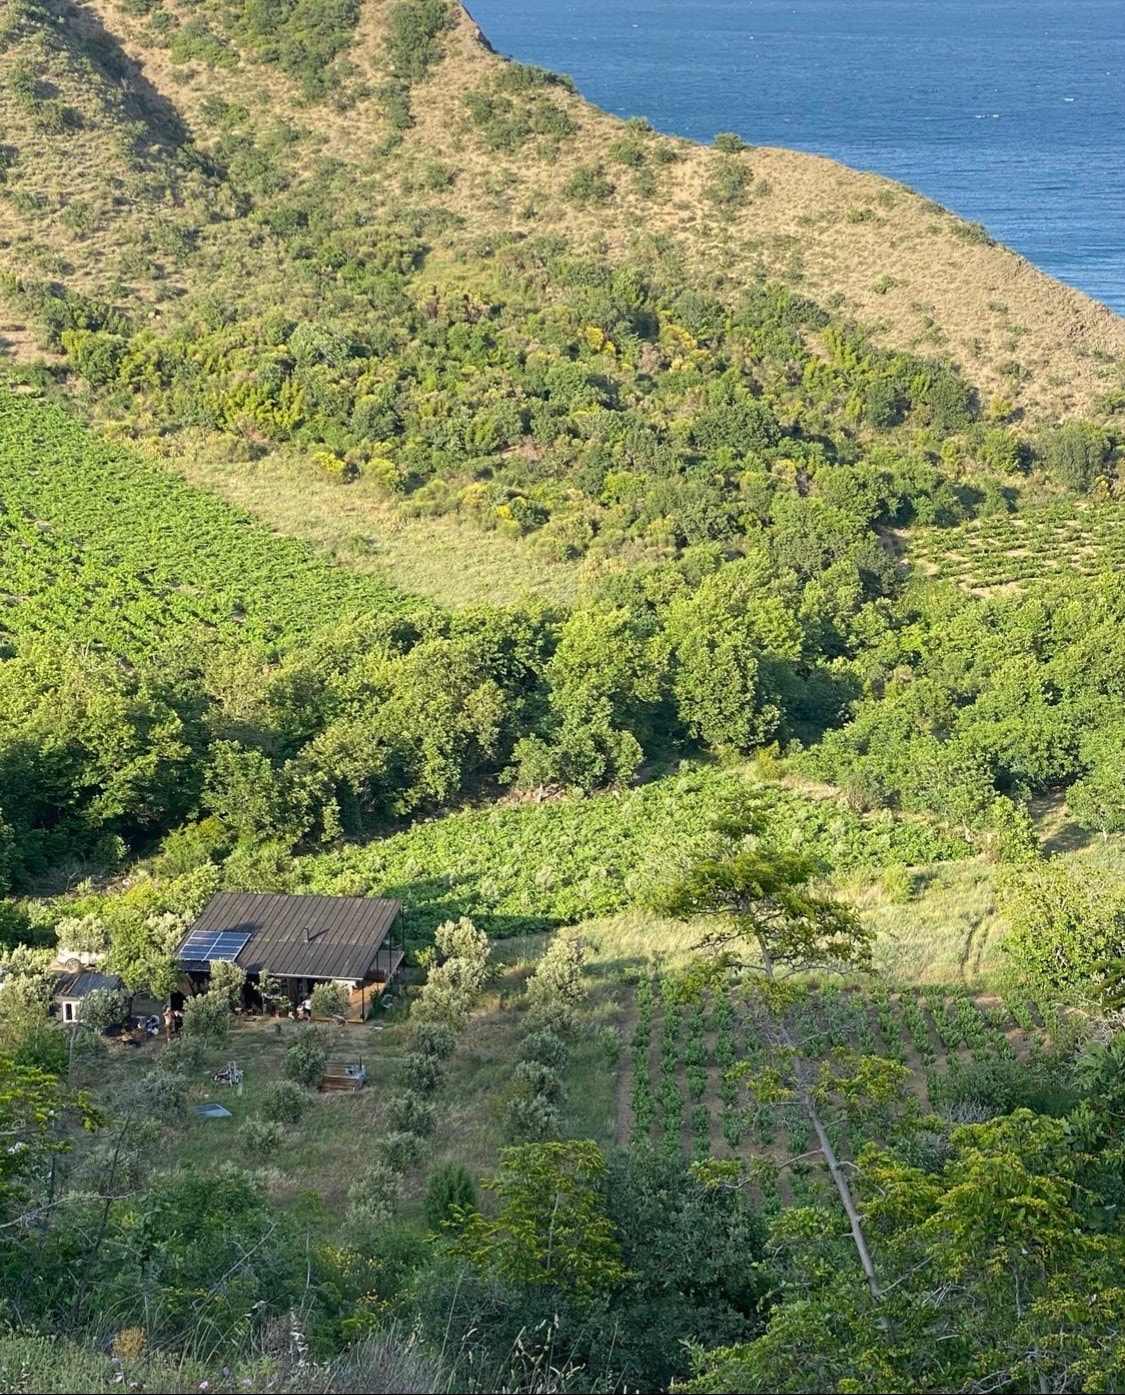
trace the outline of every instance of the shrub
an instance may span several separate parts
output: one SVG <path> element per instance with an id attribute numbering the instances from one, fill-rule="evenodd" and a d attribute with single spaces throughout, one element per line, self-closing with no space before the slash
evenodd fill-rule
<path id="1" fill-rule="evenodd" d="M 733 132 L 723 132 L 716 134 L 713 144 L 716 150 L 726 154 L 736 154 L 748 148 L 740 135 Z"/>
<path id="2" fill-rule="evenodd" d="M 558 935 L 551 942 L 538 964 L 528 984 L 527 995 L 532 1010 L 539 1018 L 548 1015 L 558 1017 L 560 1013 L 571 1012 L 587 997 L 583 972 L 586 955 L 586 944 L 581 938 L 569 935 Z"/>
<path id="3" fill-rule="evenodd" d="M 582 165 L 576 168 L 563 188 L 564 197 L 577 204 L 584 204 L 605 202 L 614 194 L 615 186 L 598 167 Z"/>
<path id="4" fill-rule="evenodd" d="M 435 931 L 435 948 L 443 960 L 431 969 L 414 1011 L 419 1021 L 444 1026 L 451 1035 L 464 1029 L 470 1011 L 487 979 L 489 954 L 488 938 L 465 916 L 457 921 L 446 921 Z"/>
<path id="5" fill-rule="evenodd" d="M 419 1164 L 426 1154 L 427 1144 L 423 1137 L 408 1131 L 392 1131 L 382 1136 L 377 1143 L 378 1151 L 386 1165 L 397 1173 L 403 1174 Z"/>
<path id="6" fill-rule="evenodd" d="M 443 1228 L 456 1223 L 458 1218 L 457 1214 L 475 1210 L 477 1205 L 477 1193 L 475 1181 L 471 1173 L 461 1164 L 452 1161 L 436 1168 L 427 1179 L 424 1206 L 426 1224 L 431 1231 L 440 1232 Z"/>
<path id="7" fill-rule="evenodd" d="M 284 1137 L 283 1123 L 275 1119 L 252 1117 L 244 1122 L 239 1129 L 239 1139 L 244 1153 L 250 1160 L 256 1160 L 269 1154 L 280 1145 Z"/>
<path id="8" fill-rule="evenodd" d="M 747 165 L 728 155 L 720 155 L 713 158 L 703 192 L 712 202 L 727 208 L 737 207 L 745 202 L 752 180 L 752 174 Z"/>
<path id="9" fill-rule="evenodd" d="M 260 1114 L 264 1119 L 282 1124 L 296 1124 L 303 1114 L 307 1100 L 306 1093 L 293 1081 L 285 1079 L 271 1082 L 264 1087 L 260 1099 Z"/>
<path id="10" fill-rule="evenodd" d="M 313 1027 L 302 1031 L 287 1048 L 283 1056 L 281 1069 L 284 1078 L 307 1088 L 316 1088 L 322 1081 L 328 1054 L 327 1036 L 323 1029 Z"/>
<path id="11" fill-rule="evenodd" d="M 204 1043 L 197 1037 L 182 1036 L 167 1044 L 159 1057 L 161 1069 L 180 1075 L 187 1075 L 197 1071 L 202 1067 L 204 1056 Z"/>
<path id="12" fill-rule="evenodd" d="M 392 1219 L 402 1184 L 401 1176 L 383 1161 L 376 1161 L 370 1165 L 359 1179 L 352 1183 L 347 1193 L 350 1210 L 355 1218 L 360 1218 L 370 1223 L 385 1224 Z"/>
<path id="13" fill-rule="evenodd" d="M 211 974 L 208 992 L 225 998 L 229 1008 L 233 1010 L 242 1003 L 246 979 L 245 969 L 231 961 L 215 961 L 211 967 Z"/>
<path id="14" fill-rule="evenodd" d="M 413 1052 L 433 1057 L 444 1062 L 452 1057 L 455 1047 L 455 1036 L 448 1026 L 439 1022 L 419 1022 L 414 1025 L 411 1032 L 410 1043 Z"/>
<path id="15" fill-rule="evenodd" d="M 315 986 L 310 996 L 313 1015 L 319 1017 L 338 1017 L 346 1014 L 348 1003 L 348 992 L 342 984 L 334 983 L 324 983 Z"/>
<path id="16" fill-rule="evenodd" d="M 409 1087 L 420 1094 L 431 1094 L 436 1092 L 444 1082 L 445 1072 L 442 1063 L 437 1057 L 419 1052 L 410 1052 L 405 1055 L 402 1063 L 404 1076 Z"/>
<path id="17" fill-rule="evenodd" d="M 510 1100 L 505 1119 L 506 1133 L 516 1142 L 541 1142 L 558 1137 L 560 1120 L 557 1106 L 541 1096 L 521 1097 Z"/>
<path id="18" fill-rule="evenodd" d="M 446 0 L 404 0 L 391 8 L 385 45 L 395 74 L 412 82 L 423 78 L 428 70 L 441 56 L 440 35 L 451 25 L 452 17 Z"/>
<path id="19" fill-rule="evenodd" d="M 225 994 L 208 992 L 185 1000 L 183 1014 L 183 1026 L 186 1037 L 197 1037 L 201 1041 L 221 1045 L 227 1038 L 230 1016 L 230 1004 Z"/>
<path id="20" fill-rule="evenodd" d="M 415 1092 L 406 1092 L 399 1095 L 390 1097 L 385 1101 L 382 1113 L 383 1119 L 392 1132 L 411 1133 L 425 1138 L 432 1134 L 436 1125 L 435 1107 Z"/>
<path id="21" fill-rule="evenodd" d="M 182 1115 L 186 1103 L 188 1084 L 183 1077 L 159 1068 L 147 1073 L 136 1089 L 135 1101 L 140 1114 L 165 1122 L 172 1122 Z"/>
<path id="22" fill-rule="evenodd" d="M 527 1091 L 530 1096 L 540 1098 L 552 1104 L 557 1104 L 562 1095 L 562 1080 L 557 1070 L 540 1062 L 524 1060 L 519 1062 L 514 1069 L 513 1076 L 517 1086 Z"/>
<path id="23" fill-rule="evenodd" d="M 560 1072 L 565 1066 L 569 1052 L 566 1043 L 554 1032 L 548 1028 L 542 1028 L 525 1036 L 519 1047 L 518 1056 L 519 1060 L 525 1062 L 536 1062 Z"/>
<path id="24" fill-rule="evenodd" d="M 103 1032 L 121 1023 L 127 1015 L 129 1003 L 128 996 L 120 990 L 100 989 L 92 991 L 81 1005 L 80 1016 L 81 1022 L 94 1031 Z"/>
<path id="25" fill-rule="evenodd" d="M 1066 487 L 1079 492 L 1087 492 L 1098 477 L 1110 469 L 1113 451 L 1112 441 L 1103 430 L 1087 422 L 1068 422 L 1043 437 L 1039 443 L 1039 453 L 1048 472 Z"/>

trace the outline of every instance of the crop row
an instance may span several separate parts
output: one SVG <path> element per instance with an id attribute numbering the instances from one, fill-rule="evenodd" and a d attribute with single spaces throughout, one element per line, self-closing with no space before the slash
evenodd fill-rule
<path id="1" fill-rule="evenodd" d="M 341 569 L 299 542 L 279 536 L 219 500 L 85 430 L 59 406 L 6 393 L 0 396 L 0 600 L 4 601 L 3 626 L 11 634 L 63 634 L 72 642 L 101 644 L 133 660 L 184 632 L 212 631 L 229 640 L 240 636 L 261 641 L 303 637 L 346 616 L 401 609 L 409 602 L 377 578 Z"/>
<path id="2" fill-rule="evenodd" d="M 638 1018 L 631 1061 L 632 1138 L 678 1151 L 800 1156 L 809 1148 L 809 1125 L 796 1102 L 755 1094 L 755 1077 L 767 1080 L 777 1060 L 776 1048 L 753 1004 L 738 1000 L 730 989 L 694 994 L 675 978 L 639 982 L 636 994 Z M 952 1059 L 967 1064 L 1016 1060 L 1018 1041 L 1033 1041 L 1060 1028 L 1054 1011 L 1018 1001 L 981 1003 L 964 989 L 927 988 L 893 993 L 882 985 L 863 993 L 827 985 L 797 1001 L 789 1011 L 789 1028 L 810 1060 L 824 1060 L 843 1047 L 897 1061 L 915 1072 L 915 1092 L 923 1103 L 928 1089 L 941 1082 Z M 852 1132 L 852 1144 L 880 1135 L 880 1117 L 878 1111 Z M 798 1168 L 792 1179 L 796 1195 L 812 1172 Z"/>

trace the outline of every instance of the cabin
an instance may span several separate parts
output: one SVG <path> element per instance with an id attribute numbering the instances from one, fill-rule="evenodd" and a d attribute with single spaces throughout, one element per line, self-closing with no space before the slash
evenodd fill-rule
<path id="1" fill-rule="evenodd" d="M 320 983 L 338 983 L 348 992 L 347 1019 L 361 1022 L 398 971 L 405 955 L 397 931 L 403 903 L 393 899 L 219 892 L 212 897 L 179 946 L 176 957 L 198 991 L 205 988 L 215 961 L 232 961 L 246 971 L 250 1006 L 262 1003 L 257 990 L 263 975 L 279 981 L 294 1011 Z"/>
<path id="2" fill-rule="evenodd" d="M 83 1006 L 90 994 L 96 991 L 118 992 L 124 988 L 120 977 L 87 970 L 67 974 L 57 980 L 54 987 L 53 997 L 58 1009 L 59 1018 L 65 1024 L 72 1024 L 80 1020 Z"/>

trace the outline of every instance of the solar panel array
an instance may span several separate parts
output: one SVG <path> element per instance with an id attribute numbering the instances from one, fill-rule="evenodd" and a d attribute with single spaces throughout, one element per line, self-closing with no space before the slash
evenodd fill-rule
<path id="1" fill-rule="evenodd" d="M 252 936 L 242 931 L 201 931 L 192 933 L 184 942 L 180 950 L 181 960 L 197 962 L 234 961 Z"/>

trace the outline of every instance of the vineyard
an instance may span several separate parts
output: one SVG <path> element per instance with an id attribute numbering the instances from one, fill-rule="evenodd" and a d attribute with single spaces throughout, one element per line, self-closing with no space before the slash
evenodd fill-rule
<path id="1" fill-rule="evenodd" d="M 816 799 L 770 784 L 749 784 L 740 772 L 696 766 L 628 791 L 469 810 L 430 822 L 360 848 L 347 848 L 304 860 L 299 870 L 302 888 L 334 895 L 391 895 L 405 900 L 410 936 L 425 940 L 444 919 L 469 914 L 495 938 L 530 933 L 619 912 L 645 898 L 646 887 L 667 878 L 669 869 L 712 847 L 715 812 L 724 802 L 750 791 L 767 825 L 771 842 L 810 853 L 832 870 L 908 866 L 967 857 L 974 851 L 961 836 L 932 822 L 894 817 L 888 810 L 864 817 L 830 799 Z"/>
<path id="2" fill-rule="evenodd" d="M 626 1042 L 629 1118 L 618 1125 L 633 1146 L 647 1144 L 704 1158 L 765 1158 L 779 1167 L 762 1169 L 759 1181 L 765 1206 L 824 1200 L 827 1177 L 815 1162 L 797 1161 L 817 1145 L 800 1103 L 779 1087 L 777 1029 L 756 996 L 731 986 L 703 990 L 689 980 L 669 975 L 639 979 L 634 991 L 632 1037 Z M 834 1053 L 856 1052 L 893 1061 L 911 1072 L 904 1112 L 917 1118 L 934 1110 L 955 1121 L 974 1122 L 994 1111 L 1027 1104 L 1046 1109 L 1051 1088 L 1033 1063 L 1063 1028 L 1056 1008 L 1015 999 L 978 999 L 965 989 L 917 988 L 855 990 L 825 984 L 803 996 L 788 1015 L 788 1027 L 809 1060 L 831 1060 Z M 884 1141 L 893 1121 L 886 1107 L 851 1115 L 845 1129 L 831 1125 L 828 1132 L 837 1151 L 854 1154 L 866 1141 Z"/>
<path id="3" fill-rule="evenodd" d="M 403 607 L 404 600 L 378 579 L 338 569 L 299 542 L 277 536 L 211 496 L 89 433 L 60 407 L 6 393 L 0 397 L 0 592 L 4 605 L 3 629 L 11 635 L 64 635 L 70 643 L 103 645 L 129 659 L 141 659 L 177 635 L 207 630 L 229 640 L 240 636 L 261 641 L 298 638 L 346 616 Z"/>
<path id="4" fill-rule="evenodd" d="M 912 536 L 907 555 L 926 572 L 975 591 L 986 591 L 1035 580 L 1067 570 L 1090 576 L 1106 572 L 1119 572 L 1125 563 L 1125 504 L 1069 502 L 1021 513 L 979 518 L 954 528 L 920 530 Z"/>

